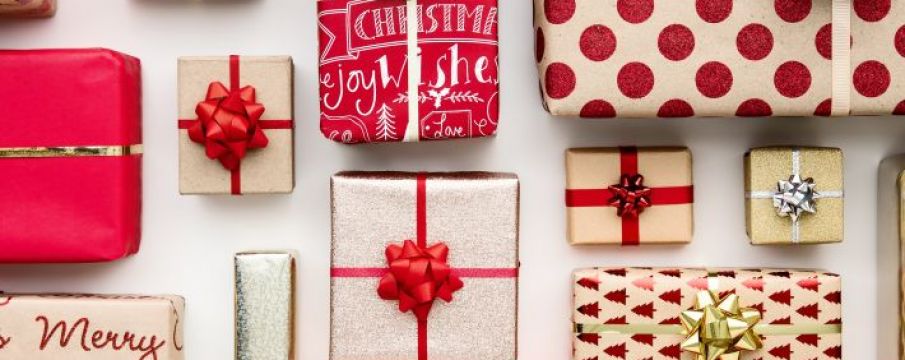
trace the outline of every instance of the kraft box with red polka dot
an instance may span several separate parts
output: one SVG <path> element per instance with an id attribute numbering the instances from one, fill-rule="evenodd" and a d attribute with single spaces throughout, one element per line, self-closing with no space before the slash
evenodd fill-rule
<path id="1" fill-rule="evenodd" d="M 905 1 L 879 0 L 668 0 L 535 0 L 536 56 L 545 106 L 554 115 L 597 117 L 785 116 L 872 115 L 905 115 Z M 851 76 L 839 76 L 836 97 L 846 93 L 851 102 L 846 111 L 833 111 L 833 4 L 841 1 L 850 4 L 851 44 L 848 69 Z"/>

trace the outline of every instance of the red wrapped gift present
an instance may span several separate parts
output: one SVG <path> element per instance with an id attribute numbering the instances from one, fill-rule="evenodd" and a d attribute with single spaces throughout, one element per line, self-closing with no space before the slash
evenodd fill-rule
<path id="1" fill-rule="evenodd" d="M 0 128 L 0 205 L 0 262 L 90 262 L 114 260 L 138 251 L 140 232 L 141 168 L 141 94 L 140 63 L 137 58 L 105 49 L 74 49 L 70 50 L 50 50 L 0 51 Z"/>
<path id="2" fill-rule="evenodd" d="M 322 0 L 318 2 L 319 13 L 321 130 L 326 138 L 345 143 L 389 142 L 434 140 L 492 136 L 497 128 L 499 104 L 497 0 Z M 407 32 L 410 27 L 418 27 L 418 32 Z M 417 13 L 417 17 L 407 17 L 408 13 Z"/>

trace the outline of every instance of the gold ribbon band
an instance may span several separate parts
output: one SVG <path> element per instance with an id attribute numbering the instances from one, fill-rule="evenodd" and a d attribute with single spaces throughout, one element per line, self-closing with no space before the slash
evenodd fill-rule
<path id="1" fill-rule="evenodd" d="M 136 155 L 143 153 L 143 148 L 141 144 L 118 146 L 73 146 L 51 147 L 18 147 L 0 148 L 0 158 L 43 158 L 66 157 L 114 157 Z"/>
<path id="2" fill-rule="evenodd" d="M 418 45 L 419 18 L 417 0 L 406 0 L 406 8 L 407 56 L 408 86 L 408 123 L 405 130 L 403 142 L 416 142 L 420 141 L 419 86 L 421 82 L 421 60 L 418 54 L 419 50 Z"/>
<path id="3" fill-rule="evenodd" d="M 639 324 L 574 324 L 574 333 L 581 333 L 615 334 L 626 335 L 640 334 L 663 335 L 684 335 L 685 331 L 681 325 Z M 799 335 L 806 334 L 811 335 L 842 334 L 842 324 L 807 324 L 785 325 L 760 324 L 753 327 L 758 334 L 765 336 Z"/>

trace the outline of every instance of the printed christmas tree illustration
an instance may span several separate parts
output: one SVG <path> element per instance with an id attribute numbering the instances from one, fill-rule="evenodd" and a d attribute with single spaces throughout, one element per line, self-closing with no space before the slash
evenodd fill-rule
<path id="1" fill-rule="evenodd" d="M 378 110 L 377 135 L 376 135 L 379 140 L 387 141 L 388 140 L 397 140 L 395 121 L 395 117 L 392 113 L 392 109 L 384 103 Z"/>

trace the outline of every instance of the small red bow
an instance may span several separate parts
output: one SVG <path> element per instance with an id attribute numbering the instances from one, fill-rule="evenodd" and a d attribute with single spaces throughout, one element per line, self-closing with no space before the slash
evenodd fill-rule
<path id="1" fill-rule="evenodd" d="M 421 247 L 410 240 L 406 240 L 402 246 L 390 244 L 385 250 L 389 271 L 380 281 L 378 289 L 379 296 L 385 300 L 399 300 L 399 310 L 404 313 L 412 310 L 418 320 L 426 321 L 435 299 L 439 298 L 447 302 L 451 302 L 453 293 L 461 289 L 464 285 L 460 278 L 452 273 L 447 261 L 449 249 L 445 244 L 439 243 L 427 248 Z"/>
<path id="2" fill-rule="evenodd" d="M 643 185 L 644 176 L 638 174 L 634 175 L 623 174 L 619 184 L 609 186 L 609 190 L 614 194 L 608 201 L 608 205 L 612 206 L 617 208 L 617 215 L 621 217 L 637 218 L 644 209 L 653 206 L 650 199 L 651 189 Z"/>
<path id="3" fill-rule="evenodd" d="M 225 168 L 232 171 L 238 169 L 241 161 L 248 149 L 265 148 L 268 144 L 268 140 L 259 125 L 259 121 L 265 110 L 264 106 L 256 102 L 255 87 L 247 86 L 237 90 L 231 91 L 220 82 L 214 82 L 209 85 L 206 99 L 198 104 L 195 111 L 199 119 L 189 127 L 188 132 L 190 139 L 205 146 L 207 156 L 211 159 L 218 159 Z"/>

